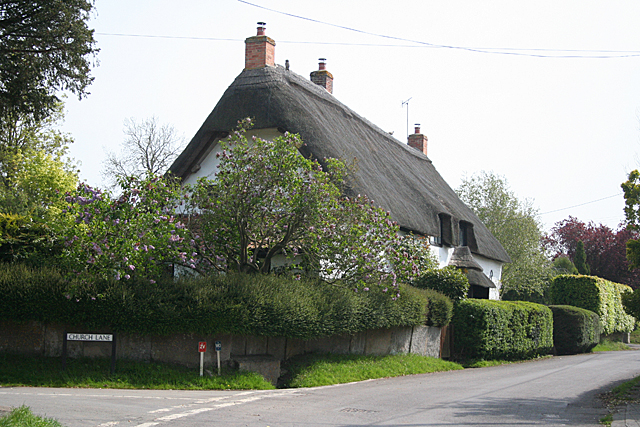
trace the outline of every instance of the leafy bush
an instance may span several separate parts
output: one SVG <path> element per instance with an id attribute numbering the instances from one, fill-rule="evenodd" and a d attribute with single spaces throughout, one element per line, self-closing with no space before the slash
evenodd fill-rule
<path id="1" fill-rule="evenodd" d="M 628 286 L 608 281 L 599 277 L 576 275 L 560 275 L 553 279 L 550 289 L 550 297 L 552 305 L 571 305 L 592 311 L 599 315 L 603 330 L 603 334 L 607 335 L 618 332 L 630 332 L 634 327 L 635 319 L 625 312 L 622 302 L 622 295 L 633 290 Z"/>
<path id="2" fill-rule="evenodd" d="M 453 315 L 453 303 L 451 299 L 445 295 L 437 291 L 430 289 L 422 289 L 411 287 L 404 287 L 405 292 L 409 292 L 411 290 L 418 293 L 428 301 L 427 306 L 427 318 L 425 324 L 428 326 L 442 327 L 449 324 Z"/>
<path id="3" fill-rule="evenodd" d="M 601 330 L 600 318 L 595 312 L 580 308 L 566 305 L 549 306 L 553 313 L 553 329 L 554 345 L 556 352 L 560 355 L 584 353 L 588 352 L 592 349 L 599 343 Z"/>
<path id="4" fill-rule="evenodd" d="M 622 294 L 622 301 L 625 312 L 630 315 L 634 317 L 636 320 L 640 319 L 640 288 L 636 288 L 631 292 L 626 292 Z"/>
<path id="5" fill-rule="evenodd" d="M 414 286 L 424 289 L 433 289 L 445 295 L 454 301 L 459 301 L 467 297 L 469 289 L 469 283 L 467 277 L 461 270 L 454 266 L 447 266 L 441 269 L 433 269 L 429 270 L 416 280 Z"/>
<path id="6" fill-rule="evenodd" d="M 427 324 L 441 326 L 447 323 L 451 317 L 451 302 L 441 294 L 403 286 L 397 299 L 395 290 L 384 293 L 383 289 L 357 292 L 318 281 L 300 280 L 284 276 L 235 274 L 217 275 L 151 284 L 147 280 L 135 281 L 102 280 L 91 284 L 82 283 L 68 284 L 57 271 L 48 269 L 37 270 L 17 265 L 0 265 L 0 320 L 24 321 L 32 320 L 80 325 L 90 328 L 108 327 L 114 331 L 145 334 L 198 333 L 225 333 L 270 336 L 282 336 L 304 339 L 339 334 L 352 334 L 363 330 Z"/>
<path id="7" fill-rule="evenodd" d="M 454 351 L 457 357 L 472 359 L 476 358 L 491 359 L 520 359 L 549 353 L 553 347 L 553 319 L 551 310 L 547 307 L 534 303 L 468 299 L 456 305 L 452 322 L 454 329 Z"/>
<path id="8" fill-rule="evenodd" d="M 46 261 L 51 261 L 54 255 L 60 254 L 61 246 L 57 241 L 52 230 L 43 223 L 35 222 L 30 218 L 24 216 L 0 213 L 0 262 L 5 263 L 19 262 L 34 265 L 44 265 Z"/>

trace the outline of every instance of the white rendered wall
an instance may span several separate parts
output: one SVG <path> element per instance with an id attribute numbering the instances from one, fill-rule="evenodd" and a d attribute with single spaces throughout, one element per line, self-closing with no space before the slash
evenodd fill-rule
<path id="1" fill-rule="evenodd" d="M 501 278 L 503 263 L 498 261 L 486 258 L 476 254 L 473 254 L 474 259 L 482 268 L 485 275 L 491 279 L 496 286 L 496 288 L 489 289 L 489 299 L 498 300 L 500 299 Z M 440 268 L 447 266 L 455 248 L 451 247 L 431 245 L 431 250 L 437 258 L 439 263 Z"/>
<path id="2" fill-rule="evenodd" d="M 195 184 L 199 178 L 204 177 L 211 179 L 215 179 L 215 175 L 218 170 L 218 166 L 220 163 L 220 158 L 216 155 L 223 151 L 220 144 L 216 143 L 199 163 L 199 169 L 193 172 L 183 180 L 183 184 Z M 246 132 L 246 137 L 248 141 L 252 140 L 253 136 L 272 141 L 277 137 L 283 135 L 275 128 L 268 128 L 266 129 L 251 130 Z"/>

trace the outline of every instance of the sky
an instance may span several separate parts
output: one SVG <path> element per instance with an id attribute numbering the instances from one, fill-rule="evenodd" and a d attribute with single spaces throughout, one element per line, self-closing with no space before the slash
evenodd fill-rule
<path id="1" fill-rule="evenodd" d="M 155 116 L 159 122 L 170 124 L 188 143 L 244 66 L 244 39 L 256 35 L 256 22 L 266 22 L 266 34 L 276 41 L 275 63 L 290 61 L 291 70 L 307 78 L 318 66 L 318 58 L 327 58 L 327 68 L 334 76 L 334 97 L 404 143 L 417 122 L 428 139 L 428 156 L 452 189 L 459 186 L 462 179 L 484 171 L 504 176 L 517 198 L 530 201 L 537 209 L 544 231 L 570 216 L 616 229 L 624 218 L 621 185 L 630 170 L 640 168 L 640 1 L 557 1 L 515 2 L 511 0 L 386 1 L 201 0 L 97 0 L 90 23 L 100 50 L 92 74 L 95 78 L 88 96 L 80 101 L 71 94 L 66 100 L 66 120 L 62 128 L 75 139 L 70 155 L 80 162 L 81 178 L 96 187 L 105 185 L 101 173 L 107 151 L 119 151 L 125 136 L 123 132 L 125 119 L 141 120 Z"/>

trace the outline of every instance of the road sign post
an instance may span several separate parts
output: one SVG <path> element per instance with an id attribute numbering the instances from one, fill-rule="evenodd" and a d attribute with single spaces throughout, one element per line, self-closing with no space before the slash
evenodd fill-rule
<path id="1" fill-rule="evenodd" d="M 198 350 L 200 354 L 200 374 L 201 378 L 203 376 L 204 358 L 204 354 L 206 351 L 206 342 L 199 342 Z"/>
<path id="2" fill-rule="evenodd" d="M 217 358 L 218 376 L 222 375 L 221 374 L 221 365 L 220 354 L 222 346 L 220 341 L 216 341 L 215 344 L 215 349 L 217 354 Z"/>

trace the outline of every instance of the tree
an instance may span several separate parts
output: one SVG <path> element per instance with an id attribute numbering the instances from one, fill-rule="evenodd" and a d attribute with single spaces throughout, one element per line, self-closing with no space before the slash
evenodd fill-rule
<path id="1" fill-rule="evenodd" d="M 81 183 L 76 190 L 67 194 L 65 198 L 68 205 L 65 211 L 72 220 L 62 229 L 65 249 L 59 264 L 76 277 L 89 281 L 96 277 L 107 279 L 127 280 L 135 276 L 154 282 L 172 265 L 195 267 L 194 252 L 196 245 L 190 238 L 190 234 L 176 212 L 181 199 L 181 190 L 178 184 L 166 178 L 152 176 L 140 179 L 134 177 L 121 181 L 121 194 L 115 199 L 111 194 Z"/>
<path id="2" fill-rule="evenodd" d="M 209 267 L 224 271 L 229 270 L 266 273 L 271 271 L 277 258 L 284 267 L 318 276 L 324 280 L 366 290 L 389 277 L 395 286 L 398 278 L 405 281 L 421 271 L 421 257 L 407 252 L 404 247 L 427 243 L 399 238 L 397 224 L 391 221 L 389 213 L 377 208 L 366 196 L 346 197 L 341 192 L 347 170 L 343 163 L 334 159 L 324 159 L 325 166 L 314 160 L 303 157 L 298 150 L 302 144 L 300 137 L 289 133 L 272 141 L 254 137 L 250 142 L 246 139 L 245 130 L 251 123 L 247 118 L 226 142 L 221 142 L 220 162 L 214 179 L 201 178 L 197 185 L 190 187 L 189 215 L 195 222 L 205 248 L 199 252 L 216 255 L 205 260 Z"/>
<path id="3" fill-rule="evenodd" d="M 483 171 L 469 178 L 465 177 L 456 191 L 460 197 L 476 214 L 503 246 L 511 259 L 511 263 L 506 264 L 503 268 L 502 279 L 503 286 L 501 292 L 503 299 L 518 299 L 542 302 L 551 274 L 550 265 L 543 252 L 541 244 L 542 232 L 537 217 L 537 211 L 529 200 L 519 200 L 510 189 L 506 179 L 501 176 Z"/>
<path id="4" fill-rule="evenodd" d="M 583 241 L 586 257 L 586 262 L 589 266 L 591 275 L 601 277 L 614 282 L 626 284 L 633 287 L 640 285 L 640 271 L 630 270 L 630 263 L 627 259 L 627 245 L 637 237 L 638 233 L 629 228 L 621 227 L 615 230 L 602 224 L 597 225 L 592 222 L 586 223 L 570 216 L 569 218 L 558 222 L 544 239 L 544 245 L 549 256 L 554 259 L 561 257 L 566 257 L 575 262 L 578 241 Z"/>
<path id="5" fill-rule="evenodd" d="M 65 192 L 74 189 L 77 183 L 77 173 L 76 164 L 66 157 L 69 145 L 74 141 L 70 136 L 59 131 L 57 127 L 64 118 L 63 104 L 57 104 L 53 113 L 42 119 L 35 119 L 31 116 L 19 115 L 14 113 L 4 117 L 0 124 L 0 213 L 17 214 L 36 218 L 51 217 L 57 215 L 62 202 L 61 197 Z M 57 206 L 58 210 L 50 212 L 50 209 Z"/>
<path id="6" fill-rule="evenodd" d="M 109 186 L 113 188 L 117 185 L 118 179 L 130 177 L 143 177 L 147 175 L 159 175 L 164 173 L 182 150 L 183 138 L 178 135 L 174 127 L 167 124 L 160 124 L 155 116 L 138 122 L 131 118 L 125 121 L 125 131 L 126 139 L 122 144 L 120 153 L 109 152 L 105 161 L 103 172 Z"/>
<path id="7" fill-rule="evenodd" d="M 556 271 L 558 275 L 563 274 L 567 274 L 571 275 L 574 274 L 578 274 L 578 270 L 573 263 L 568 257 L 564 256 L 560 256 L 553 260 L 553 267 Z"/>
<path id="8" fill-rule="evenodd" d="M 93 80 L 90 74 L 90 61 L 98 53 L 92 31 L 86 24 L 93 6 L 93 0 L 0 0 L 0 118 L 4 119 L 7 115 L 18 115 L 22 117 L 32 117 L 37 120 L 44 118 L 52 111 L 60 100 L 55 93 L 62 90 L 68 90 L 81 97 L 87 94 L 86 90 Z"/>
<path id="9" fill-rule="evenodd" d="M 247 142 L 244 129 L 251 124 L 248 120 L 222 144 L 216 179 L 201 178 L 196 185 L 181 187 L 169 177 L 121 178 L 122 194 L 117 198 L 83 184 L 67 196 L 67 213 L 76 220 L 65 230 L 66 251 L 62 259 L 76 275 L 98 275 L 126 280 L 136 275 L 153 281 L 170 264 L 180 266 L 184 272 L 203 274 L 234 271 L 265 274 L 273 271 L 277 261 L 280 265 L 279 273 L 308 274 L 334 284 L 364 291 L 377 290 L 393 299 L 399 296 L 398 287 L 435 265 L 425 240 L 410 236 L 400 237 L 398 225 L 391 220 L 389 213 L 378 208 L 364 196 L 348 198 L 340 191 L 346 170 L 338 160 L 326 159 L 324 168 L 319 162 L 303 157 L 298 150 L 302 143 L 298 135 L 287 134 L 272 141 L 256 138 Z"/>
<path id="10" fill-rule="evenodd" d="M 624 210 L 626 219 L 626 225 L 627 229 L 636 233 L 640 231 L 640 173 L 637 169 L 630 172 L 627 181 L 621 184 L 624 194 L 625 202 L 625 206 Z M 636 269 L 640 268 L 640 240 L 635 235 L 634 238 L 627 240 L 626 254 L 630 267 Z"/>
<path id="11" fill-rule="evenodd" d="M 590 270 L 589 266 L 586 261 L 586 256 L 584 244 L 583 240 L 578 240 L 576 246 L 576 250 L 574 259 L 574 263 L 577 270 L 579 274 L 588 275 L 590 274 Z"/>

